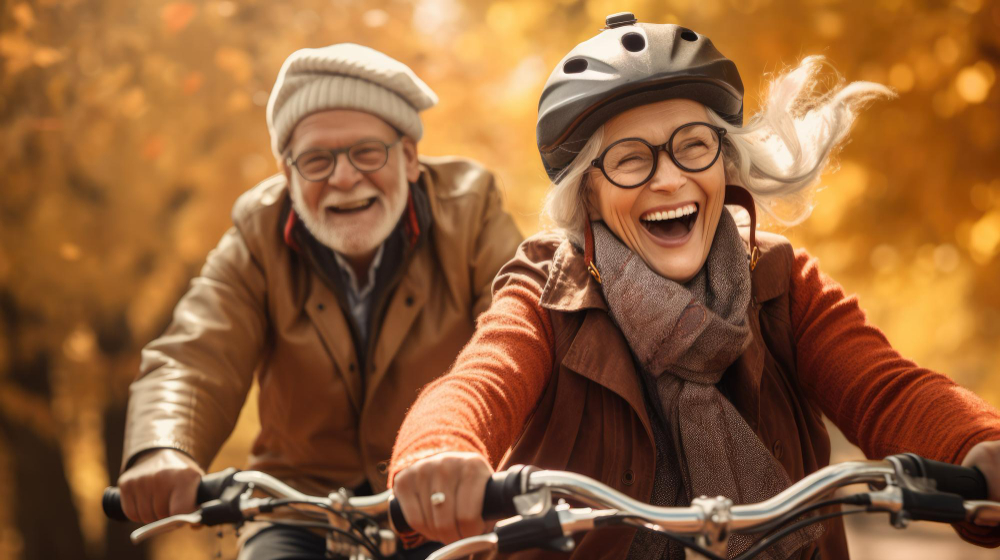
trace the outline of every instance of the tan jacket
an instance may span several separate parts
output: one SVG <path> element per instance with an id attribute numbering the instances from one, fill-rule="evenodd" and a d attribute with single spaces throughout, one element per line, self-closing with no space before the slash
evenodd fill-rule
<path id="1" fill-rule="evenodd" d="M 260 386 L 259 411 L 261 430 L 252 448 L 249 468 L 266 471 L 306 490 L 322 491 L 369 482 L 375 492 L 385 489 L 386 466 L 399 425 L 421 387 L 445 372 L 473 332 L 476 316 L 490 305 L 490 284 L 500 267 L 511 258 L 522 238 L 510 216 L 501 209 L 501 196 L 490 173 L 467 159 L 422 157 L 420 182 L 428 195 L 433 223 L 411 257 L 389 300 L 366 372 L 361 372 L 345 314 L 332 290 L 300 254 L 284 242 L 282 216 L 287 213 L 287 187 L 283 175 L 269 178 L 240 197 L 233 209 L 234 226 L 224 236 L 177 307 L 167 332 L 144 348 L 139 376 L 131 387 L 122 468 L 143 450 L 166 447 L 183 450 L 206 468 L 234 426 L 255 374 Z"/>
<path id="2" fill-rule="evenodd" d="M 543 287 L 540 306 L 550 312 L 555 342 L 555 371 L 518 441 L 501 463 L 500 470 L 517 463 L 580 473 L 596 479 L 638 500 L 650 503 L 654 479 L 656 443 L 643 392 L 627 342 L 610 317 L 600 287 L 591 280 L 582 255 L 567 242 L 547 239 L 523 244 L 516 257 L 499 275 L 493 289 L 498 291 L 510 277 L 528 271 L 545 271 L 537 280 Z M 790 329 L 788 292 L 794 254 L 788 241 L 778 235 L 756 232 L 761 257 L 752 274 L 752 302 L 748 311 L 753 339 L 746 352 L 729 369 L 721 387 L 757 435 L 795 481 L 829 463 L 830 443 L 819 409 L 808 402 L 796 382 L 795 355 Z M 587 533 L 579 542 L 572 558 L 624 558 L 636 530 L 624 528 L 607 528 Z M 842 523 L 837 519 L 825 523 L 825 537 L 802 552 L 799 558 L 812 559 L 818 545 L 823 559 L 840 559 L 848 556 Z M 534 550 L 514 555 L 519 558 L 560 558 L 564 555 Z"/>

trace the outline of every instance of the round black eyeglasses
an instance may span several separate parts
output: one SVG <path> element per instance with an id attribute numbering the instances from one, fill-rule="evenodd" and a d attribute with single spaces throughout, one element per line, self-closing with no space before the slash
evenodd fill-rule
<path id="1" fill-rule="evenodd" d="M 664 150 L 678 168 L 687 172 L 698 172 L 706 170 L 715 164 L 721 152 L 722 140 L 726 133 L 726 129 L 702 122 L 693 122 L 677 127 L 665 144 L 653 145 L 642 138 L 626 138 L 618 140 L 608 146 L 597 159 L 592 161 L 592 166 L 598 168 L 611 183 L 621 188 L 635 188 L 644 184 L 656 174 L 659 151 Z"/>
<path id="2" fill-rule="evenodd" d="M 360 141 L 350 146 L 334 149 L 321 149 L 305 151 L 293 160 L 289 157 L 286 161 L 288 165 L 295 167 L 302 178 L 308 181 L 325 181 L 335 172 L 339 154 L 346 154 L 349 162 L 357 170 L 362 173 L 371 173 L 383 168 L 388 159 L 388 149 L 400 142 L 401 136 L 391 143 L 387 144 L 379 140 L 369 139 Z"/>

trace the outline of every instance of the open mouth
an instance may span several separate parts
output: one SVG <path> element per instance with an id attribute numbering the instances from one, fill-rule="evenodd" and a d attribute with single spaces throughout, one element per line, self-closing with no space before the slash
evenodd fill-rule
<path id="1" fill-rule="evenodd" d="M 358 201 L 337 205 L 330 205 L 326 206 L 325 210 L 334 214 L 342 215 L 358 213 L 370 208 L 376 201 L 376 196 Z"/>
<path id="2" fill-rule="evenodd" d="M 665 241 L 678 240 L 683 238 L 689 234 L 697 219 L 700 210 L 696 203 L 691 203 L 678 208 L 666 211 L 659 211 L 647 212 L 640 217 L 640 222 L 654 237 Z"/>

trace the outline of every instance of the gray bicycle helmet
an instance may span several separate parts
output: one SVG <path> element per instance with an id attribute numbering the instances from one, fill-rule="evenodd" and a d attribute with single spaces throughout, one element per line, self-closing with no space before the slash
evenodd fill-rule
<path id="1" fill-rule="evenodd" d="M 685 98 L 695 100 L 714 110 L 728 122 L 736 126 L 743 126 L 743 85 L 735 64 L 720 53 L 708 38 L 678 25 L 638 23 L 633 14 L 625 12 L 606 17 L 606 29 L 594 37 L 578 45 L 562 59 L 548 79 L 540 99 L 536 132 L 537 145 L 548 175 L 553 180 L 563 171 L 594 132 L 610 118 L 630 108 L 671 98 Z"/>

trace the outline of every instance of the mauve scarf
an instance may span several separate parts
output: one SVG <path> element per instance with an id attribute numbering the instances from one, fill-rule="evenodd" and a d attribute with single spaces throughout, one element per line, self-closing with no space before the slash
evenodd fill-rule
<path id="1" fill-rule="evenodd" d="M 660 276 L 622 242 L 601 222 L 593 222 L 595 259 L 610 314 L 625 337 L 647 386 L 655 387 L 654 406 L 672 446 L 674 465 L 658 465 L 657 477 L 665 473 L 661 468 L 674 469 L 665 496 L 726 496 L 738 505 L 763 501 L 791 485 L 788 475 L 725 396 L 715 387 L 726 370 L 747 349 L 751 336 L 747 317 L 752 289 L 746 249 L 730 212 L 723 210 L 707 260 L 695 277 L 683 285 Z M 818 525 L 793 533 L 758 557 L 783 560 L 822 534 Z M 745 551 L 756 540 L 750 535 L 732 535 L 729 541 L 729 557 Z"/>

